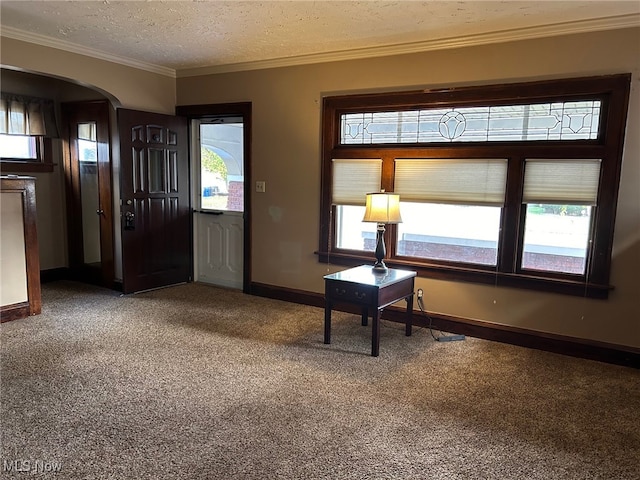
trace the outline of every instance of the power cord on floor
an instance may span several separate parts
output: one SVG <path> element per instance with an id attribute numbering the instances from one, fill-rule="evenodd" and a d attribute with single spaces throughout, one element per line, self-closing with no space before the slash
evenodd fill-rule
<path id="1" fill-rule="evenodd" d="M 422 289 L 418 289 L 417 296 L 417 303 L 422 314 L 427 318 L 429 322 L 428 327 L 430 333 L 432 337 L 435 341 L 443 342 L 454 341 L 461 341 L 466 339 L 465 335 L 459 334 L 446 334 L 441 331 L 439 336 L 436 336 L 433 331 L 432 326 L 433 321 L 431 316 L 427 313 L 424 307 L 423 293 Z"/>

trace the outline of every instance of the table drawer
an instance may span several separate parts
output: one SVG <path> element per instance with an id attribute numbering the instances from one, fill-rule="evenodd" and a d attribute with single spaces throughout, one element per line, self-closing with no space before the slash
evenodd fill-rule
<path id="1" fill-rule="evenodd" d="M 341 301 L 346 301 L 351 303 L 370 304 L 375 304 L 377 301 L 378 288 L 372 286 L 360 285 L 344 282 L 335 282 L 328 279 L 325 288 L 325 293 L 330 300 Z"/>

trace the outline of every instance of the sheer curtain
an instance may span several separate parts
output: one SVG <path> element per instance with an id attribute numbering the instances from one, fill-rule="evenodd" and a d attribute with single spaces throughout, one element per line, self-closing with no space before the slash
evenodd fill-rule
<path id="1" fill-rule="evenodd" d="M 0 134 L 37 136 L 58 137 L 58 131 L 55 117 L 54 104 L 52 100 L 13 94 L 3 92 L 0 96 Z"/>

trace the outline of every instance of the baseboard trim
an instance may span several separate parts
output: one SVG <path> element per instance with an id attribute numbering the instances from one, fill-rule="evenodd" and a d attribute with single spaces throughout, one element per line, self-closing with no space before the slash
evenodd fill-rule
<path id="1" fill-rule="evenodd" d="M 32 314 L 30 305 L 28 301 L 22 302 L 16 304 L 8 305 L 0 307 L 0 323 L 2 323 L 14 320 L 26 318 Z"/>
<path id="2" fill-rule="evenodd" d="M 40 279 L 41 283 L 48 283 L 56 281 L 65 280 L 70 280 L 70 269 L 67 267 L 59 267 L 57 268 L 49 269 L 40 271 Z"/>
<path id="3" fill-rule="evenodd" d="M 635 368 L 640 368 L 640 349 L 561 335 L 534 331 L 522 328 L 495 324 L 481 321 L 432 313 L 428 312 L 434 329 L 504 343 L 576 357 Z M 252 282 L 248 293 L 252 295 L 324 308 L 324 294 L 259 283 Z M 382 318 L 403 323 L 404 308 L 390 307 L 383 312 Z M 414 310 L 413 324 L 422 327 L 429 327 L 429 320 L 418 310 Z M 346 307 L 339 310 L 359 314 L 359 309 Z"/>
<path id="4" fill-rule="evenodd" d="M 70 280 L 83 281 L 77 278 L 69 267 L 59 267 L 57 268 L 49 269 L 40 271 L 40 276 L 41 284 L 55 282 L 55 281 Z M 122 281 L 115 279 L 111 285 L 102 285 L 98 282 L 92 284 L 101 286 L 113 290 L 121 292 L 123 291 L 122 286 Z"/>

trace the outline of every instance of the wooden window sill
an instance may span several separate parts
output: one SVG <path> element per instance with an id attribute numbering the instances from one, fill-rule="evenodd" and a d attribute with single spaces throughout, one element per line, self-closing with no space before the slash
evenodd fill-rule
<path id="1" fill-rule="evenodd" d="M 57 164 L 50 163 L 34 162 L 6 161 L 0 161 L 0 169 L 4 175 L 4 173 L 44 173 L 53 172 L 54 167 Z"/>

